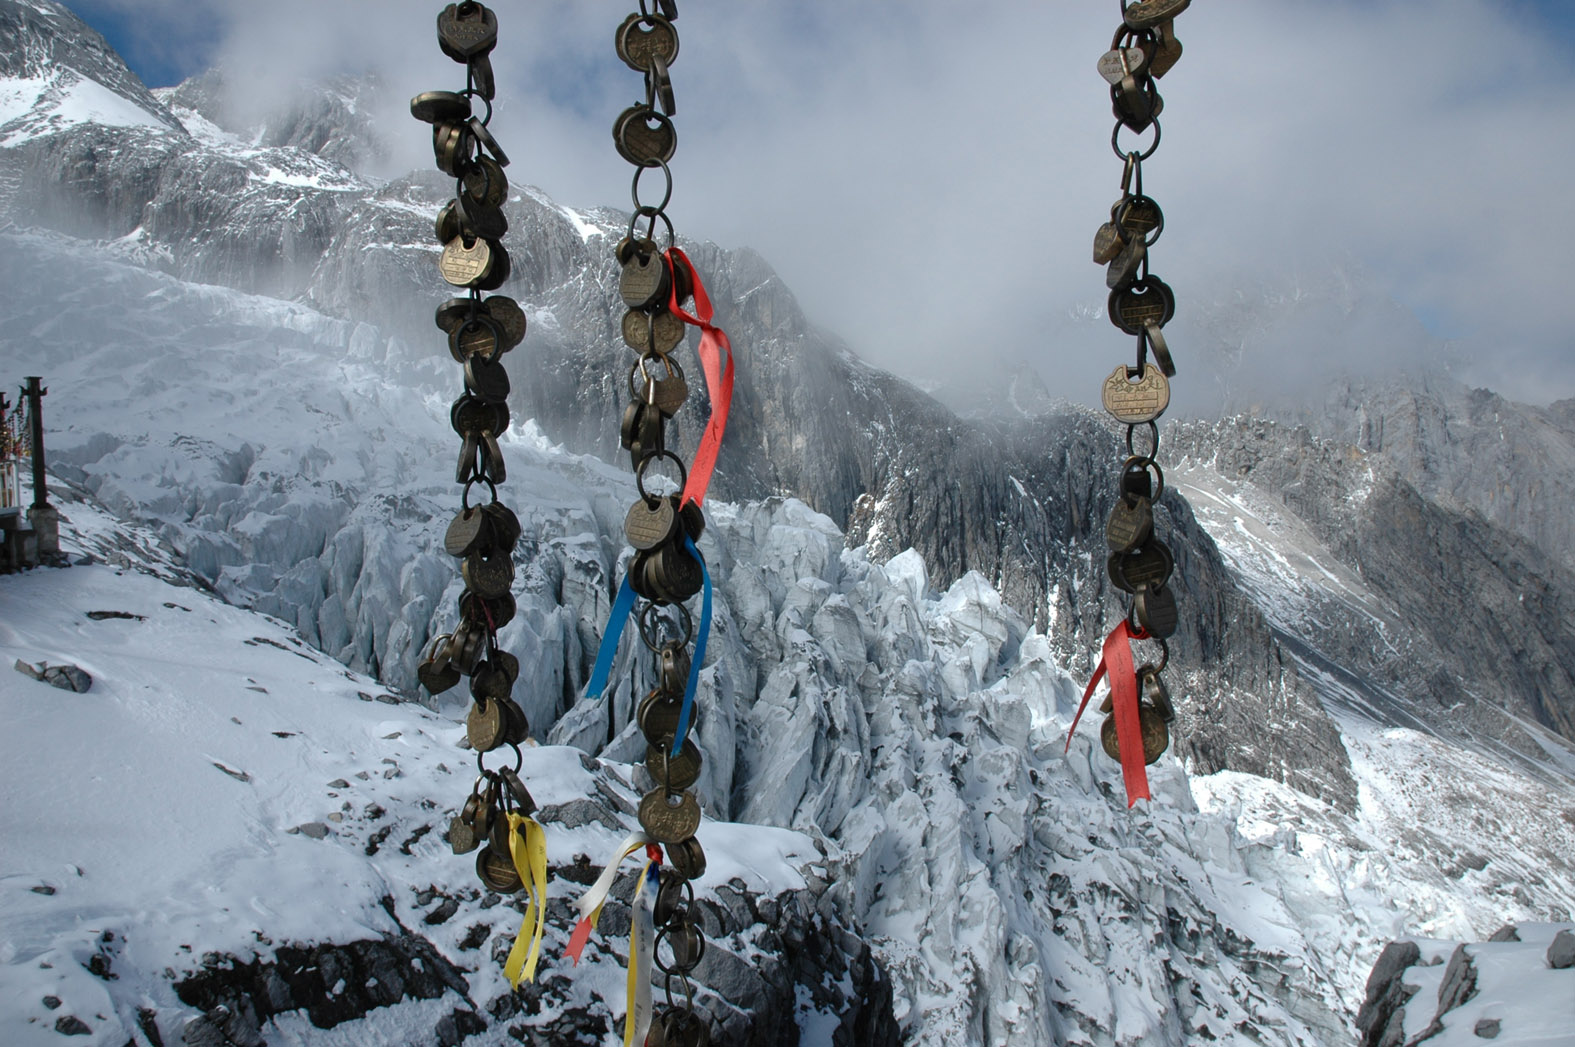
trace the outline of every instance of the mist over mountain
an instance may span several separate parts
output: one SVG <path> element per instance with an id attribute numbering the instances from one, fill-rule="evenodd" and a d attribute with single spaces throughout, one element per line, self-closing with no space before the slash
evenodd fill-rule
<path id="1" fill-rule="evenodd" d="M 1567 507 L 1575 503 L 1570 411 L 1526 407 L 1448 381 L 1335 384 L 1300 406 L 1165 427 L 1171 482 L 1156 514 L 1177 555 L 1176 746 L 1155 769 L 1156 803 L 1128 814 L 1114 769 L 1082 730 L 1066 756 L 1061 744 L 1099 642 L 1117 607 L 1104 566 L 1104 529 L 1122 451 L 1115 428 L 1018 371 L 956 411 L 813 324 L 766 259 L 751 251 L 686 241 L 735 346 L 740 377 L 704 545 L 720 587 L 712 661 L 703 676 L 706 820 L 778 827 L 808 840 L 728 909 L 727 880 L 705 886 L 731 939 L 701 973 L 723 1029 L 784 1029 L 779 1042 L 1048 1043 L 1330 1043 L 1353 1037 L 1368 971 L 1390 939 L 1408 934 L 1479 942 L 1509 920 L 1568 921 L 1575 907 L 1575 661 Z M 437 538 L 455 503 L 447 406 L 459 383 L 429 314 L 440 299 L 430 224 L 449 192 L 436 172 L 379 177 L 388 150 L 374 81 L 337 81 L 267 105 L 239 105 L 216 73 L 150 94 L 92 32 L 50 0 L 0 0 L 5 82 L 0 129 L 0 346 L 12 372 L 47 376 L 50 467 L 68 487 L 75 548 L 144 563 L 156 549 L 241 613 L 269 615 L 306 644 L 396 694 L 414 694 L 418 652 L 447 622 L 460 583 Z M 647 670 L 625 654 L 616 693 L 600 704 L 579 697 L 620 570 L 622 516 L 634 489 L 616 442 L 628 367 L 612 251 L 628 216 L 566 208 L 520 182 L 509 204 L 512 294 L 527 308 L 531 333 L 506 360 L 513 378 L 508 492 L 526 528 L 517 619 L 502 636 L 529 671 L 519 690 L 551 768 L 572 765 L 571 747 L 612 767 L 582 813 L 610 837 L 628 821 L 619 782 L 638 755 L 629 705 Z M 527 1015 L 455 926 L 423 933 L 469 987 L 444 1005 L 480 1016 L 469 1042 L 510 1043 L 510 1026 L 606 1031 L 611 1012 L 558 971 Z M 1401 337 L 1406 325 L 1313 288 L 1291 306 L 1271 296 L 1212 313 L 1215 331 L 1308 327 L 1327 343 Z M 168 1040 L 236 987 L 192 1004 L 159 971 L 190 977 L 273 955 L 238 927 L 207 960 L 156 949 L 134 962 Z M 795 1009 L 737 971 L 791 960 L 792 942 L 819 934 L 837 945 L 814 962 L 849 986 Z M 413 925 L 421 876 L 471 906 L 469 872 L 434 837 L 399 879 L 394 924 Z M 370 1005 L 348 1020 L 431 1043 L 439 1016 L 412 997 Z M 25 632 L 6 581 L 6 653 L 43 644 L 70 655 L 66 618 Z M 403 826 L 446 824 L 402 790 L 378 801 Z M 62 912 L 9 901 L 68 950 L 77 947 Z M 381 934 L 394 932 L 372 891 L 349 891 Z M 825 922 L 770 917 L 785 891 Z M 305 1033 L 272 1012 L 254 1015 L 267 1038 Z M 131 1017 L 93 1042 L 152 1040 Z M 553 888 L 561 925 L 578 886 L 560 875 Z M 132 909 L 113 909 L 123 937 L 148 933 Z M 3 968 L 11 985 L 36 987 L 23 957 Z M 323 846 L 364 847 L 368 825 Z M 144 1006 L 105 987 L 115 1015 Z M 37 702 L 18 676 L 5 701 Z"/>

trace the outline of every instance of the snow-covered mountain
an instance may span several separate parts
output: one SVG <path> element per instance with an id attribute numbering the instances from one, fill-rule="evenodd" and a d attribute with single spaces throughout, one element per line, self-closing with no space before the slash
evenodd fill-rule
<path id="1" fill-rule="evenodd" d="M 1575 909 L 1575 756 L 1557 731 L 1572 704 L 1562 575 L 1497 523 L 1468 517 L 1327 433 L 1239 420 L 1180 436 L 1185 494 L 1163 500 L 1186 609 L 1180 744 L 1156 769 L 1156 803 L 1129 815 L 1113 768 L 1085 733 L 1061 752 L 1073 702 L 1110 602 L 1100 551 L 1115 437 L 1093 414 L 1009 391 L 995 420 L 965 421 L 813 328 L 763 259 L 698 244 L 694 254 L 739 352 L 741 385 L 705 540 L 720 588 L 712 662 L 703 675 L 706 822 L 743 867 L 737 890 L 717 871 L 703 890 L 723 945 L 700 972 L 710 1008 L 739 1043 L 1333 1043 L 1350 1041 L 1371 965 L 1395 936 L 1480 940 L 1509 920 L 1567 921 Z M 89 840 L 35 829 L 62 793 L 36 771 L 41 748 L 112 743 L 36 710 L 46 686 L 9 673 L 0 693 L 18 711 L 5 780 L 18 850 L 3 911 L 30 931 L 4 958 L 8 1025 L 43 1043 L 68 1013 L 104 1044 L 151 1041 L 141 1011 L 169 1043 L 199 1011 L 235 1043 L 261 1022 L 268 1042 L 509 1042 L 511 1028 L 596 1043 L 620 1012 L 619 995 L 552 969 L 540 994 L 511 998 L 485 955 L 508 922 L 436 837 L 462 796 L 455 705 L 363 704 L 353 694 L 410 694 L 416 651 L 447 624 L 459 581 L 437 538 L 454 506 L 447 407 L 458 381 L 426 313 L 438 299 L 428 227 L 444 193 L 437 175 L 380 182 L 347 166 L 334 129 L 365 100 L 340 84 L 294 115 L 228 112 L 208 79 L 153 97 L 63 7 L 0 0 L 0 28 L 22 53 L 58 55 L 52 76 L 114 88 L 150 122 L 28 116 L 0 155 L 0 356 L 16 374 L 46 374 L 50 462 L 66 484 L 73 548 L 187 577 L 227 601 L 94 565 L 0 581 L 0 654 L 89 667 L 109 715 L 158 754 L 184 729 L 209 759 L 170 759 L 172 780 Z M 516 377 L 508 488 L 525 525 L 518 616 L 502 637 L 532 674 L 518 690 L 543 747 L 532 751 L 531 784 L 566 810 L 555 834 L 554 930 L 563 940 L 579 851 L 596 864 L 629 817 L 630 700 L 647 670 L 629 657 L 607 703 L 578 700 L 616 577 L 631 478 L 610 459 L 623 382 L 609 246 L 624 224 L 614 212 L 577 213 L 522 186 L 510 206 L 515 293 L 530 313 L 531 336 L 507 361 Z M 330 1005 L 332 984 L 265 1004 L 243 989 L 268 968 L 376 940 L 455 976 Z M 165 835 L 181 847 L 140 895 L 106 883 L 64 905 L 63 862 L 88 870 L 87 846 L 134 851 Z M 255 879 L 256 853 L 307 862 L 338 922 L 282 912 Z M 212 839 L 197 840 L 188 808 L 155 803 L 159 792 L 205 794 L 237 782 Z M 120 756 L 118 793 L 135 792 L 153 760 Z M 1439 596 L 1453 585 L 1492 596 L 1468 615 Z M 346 769 L 370 774 L 342 818 Z M 163 893 L 183 899 L 170 929 L 159 926 Z M 238 665 L 270 695 L 235 687 Z M 1384 532 L 1404 509 L 1420 529 Z M 147 620 L 83 618 L 112 608 Z"/>
<path id="2" fill-rule="evenodd" d="M 1573 793 L 1416 731 L 1340 716 L 1363 796 L 1352 813 L 1259 778 L 1231 772 L 1189 779 L 1171 756 L 1155 768 L 1156 804 L 1127 813 L 1116 772 L 1084 732 L 1061 753 L 1078 689 L 1047 647 L 976 575 L 935 594 L 913 552 L 878 567 L 799 502 L 717 507 L 706 542 L 721 587 L 717 664 L 706 673 L 704 744 L 713 757 L 705 792 L 711 814 L 798 830 L 782 837 L 708 820 L 710 921 L 744 968 L 792 960 L 759 934 L 826 936 L 835 924 L 858 929 L 843 969 L 859 971 L 858 940 L 867 942 L 883 973 L 796 1012 L 804 1043 L 847 1042 L 828 1031 L 843 1019 L 880 1024 L 859 1007 L 889 978 L 888 1021 L 915 1043 L 1343 1042 L 1378 948 L 1399 933 L 1465 938 L 1504 918 L 1568 919 L 1575 886 L 1569 866 Z M 606 1029 L 620 1010 L 606 986 L 622 947 L 608 940 L 603 974 L 548 968 L 538 1010 L 520 1012 L 481 946 L 505 940 L 514 910 L 493 911 L 439 835 L 467 788 L 455 711 L 398 703 L 374 681 L 335 667 L 284 625 L 159 578 L 176 574 L 156 539 L 70 489 L 59 490 L 70 550 L 103 562 L 9 579 L 0 588 L 0 657 L 86 668 L 94 690 L 69 696 L 13 672 L 0 685 L 15 730 L 7 736 L 8 921 L 23 929 L 1 973 L 19 1043 L 52 1042 L 54 1023 L 76 1016 L 100 1043 L 143 1042 L 149 1022 L 170 1042 L 190 1019 L 225 1026 L 257 969 L 384 943 L 364 965 L 446 962 L 462 986 L 413 984 L 399 1003 L 304 978 L 281 1005 L 254 1010 L 270 1042 L 455 1041 L 447 1029 L 470 1030 L 473 1042 L 506 1042 L 509 1028 Z M 635 741 L 624 695 L 571 709 L 552 734 L 612 760 L 588 774 L 569 749 L 531 749 L 528 781 L 549 812 L 555 869 L 549 954 L 567 938 L 578 854 L 597 862 L 629 824 Z M 524 433 L 507 448 L 536 504 L 529 535 L 538 549 L 522 618 L 606 596 L 585 581 L 614 539 L 555 533 L 577 518 L 605 533 L 624 479 L 615 469 L 553 449 Z M 78 835 L 37 832 L 80 801 L 48 771 L 64 759 L 118 798 L 117 815 Z M 720 950 L 699 974 L 723 999 L 751 1006 L 744 1028 L 766 1028 L 764 1004 Z M 744 911 L 772 914 L 762 926 L 724 910 L 809 891 L 799 910 L 833 922 L 794 930 L 785 905 Z M 739 763 L 730 799 L 715 775 L 735 740 Z M 530 661 L 530 630 L 506 641 Z M 63 699 L 94 711 L 62 716 Z"/>

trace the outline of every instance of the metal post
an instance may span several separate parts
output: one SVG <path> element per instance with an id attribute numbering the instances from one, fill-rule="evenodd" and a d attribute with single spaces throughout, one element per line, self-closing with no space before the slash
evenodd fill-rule
<path id="1" fill-rule="evenodd" d="M 28 384 L 23 393 L 30 401 L 31 441 L 34 494 L 33 509 L 48 508 L 41 400 L 49 391 L 41 386 L 41 377 L 31 376 L 26 379 Z"/>
<path id="2" fill-rule="evenodd" d="M 48 504 L 41 402 L 47 391 L 41 384 L 41 378 L 29 376 L 24 393 L 30 401 L 30 406 L 34 501 L 27 514 L 36 538 L 37 556 L 40 561 L 52 563 L 60 559 L 59 531 L 60 513 Z"/>

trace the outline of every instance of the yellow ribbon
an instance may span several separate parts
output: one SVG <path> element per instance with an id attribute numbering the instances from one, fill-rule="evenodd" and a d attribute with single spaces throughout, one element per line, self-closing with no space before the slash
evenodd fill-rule
<path id="1" fill-rule="evenodd" d="M 510 828 L 510 851 L 515 868 L 522 881 L 528 885 L 531 900 L 504 968 L 505 975 L 515 990 L 524 981 L 534 981 L 545 925 L 546 878 L 547 865 L 545 835 L 540 825 L 533 820 L 511 811 L 507 816 Z"/>
<path id="2" fill-rule="evenodd" d="M 649 901 L 646 895 L 647 880 L 654 862 L 647 860 L 642 868 L 632 901 L 629 960 L 626 980 L 627 996 L 624 1041 L 625 1047 L 632 1047 L 636 1040 L 643 1044 L 650 1027 L 652 1015 L 651 989 L 649 972 L 652 958 L 654 929 Z"/>

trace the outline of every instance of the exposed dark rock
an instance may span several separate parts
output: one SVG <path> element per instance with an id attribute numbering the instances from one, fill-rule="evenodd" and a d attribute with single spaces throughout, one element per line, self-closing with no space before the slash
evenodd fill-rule
<path id="1" fill-rule="evenodd" d="M 1490 1039 L 1497 1038 L 1501 1030 L 1501 1020 L 1497 1019 L 1484 1018 L 1477 1021 L 1473 1030 L 1475 1035 L 1481 1038 Z"/>
<path id="2" fill-rule="evenodd" d="M 92 1034 L 92 1029 L 74 1015 L 66 1015 L 57 1019 L 54 1027 L 56 1032 L 66 1036 L 83 1035 L 88 1035 Z"/>
<path id="3" fill-rule="evenodd" d="M 241 998 L 234 1007 L 222 1004 L 212 1007 L 204 1014 L 188 1022 L 182 1029 L 182 1042 L 188 1047 L 266 1047 L 266 1042 L 260 1034 L 260 1022 L 250 999 Z"/>
<path id="4" fill-rule="evenodd" d="M 157 1016 L 155 1010 L 144 1007 L 137 1010 L 137 1021 L 138 1027 L 152 1047 L 164 1047 L 164 1042 L 156 1021 Z"/>
<path id="5" fill-rule="evenodd" d="M 458 911 L 459 905 L 458 900 L 451 898 L 445 898 L 436 909 L 430 912 L 424 917 L 423 922 L 428 925 L 438 925 L 446 922 Z"/>
<path id="6" fill-rule="evenodd" d="M 437 999 L 449 991 L 465 999 L 469 987 L 460 973 L 423 937 L 407 934 L 340 945 L 280 946 L 271 960 L 246 962 L 216 957 L 174 986 L 177 995 L 185 1004 L 205 1010 L 210 1025 L 233 1039 L 226 1022 L 247 1022 L 254 1029 L 275 1014 L 302 1009 L 315 1027 L 329 1028 L 406 998 Z M 224 1021 L 212 1021 L 216 1008 L 224 1008 Z"/>
<path id="7" fill-rule="evenodd" d="M 50 1010 L 57 1010 L 62 1004 L 61 998 L 51 995 L 47 995 L 42 998 L 42 1002 L 45 1007 Z"/>
<path id="8" fill-rule="evenodd" d="M 43 671 L 20 659 L 17 659 L 14 665 L 15 670 L 32 679 L 42 681 L 43 679 Z"/>
<path id="9" fill-rule="evenodd" d="M 1405 972 L 1420 960 L 1420 949 L 1414 941 L 1390 942 L 1381 954 L 1367 982 L 1366 997 L 1357 1015 L 1355 1024 L 1362 1034 L 1361 1047 L 1401 1047 L 1405 1039 L 1403 1030 L 1405 1005 L 1418 991 L 1404 985 L 1402 979 Z"/>
<path id="10" fill-rule="evenodd" d="M 1448 963 L 1438 991 L 1438 1009 L 1440 1014 L 1453 1009 L 1468 1001 L 1476 995 L 1477 970 L 1465 944 L 1456 947 Z"/>
<path id="11" fill-rule="evenodd" d="M 1547 951 L 1546 957 L 1549 967 L 1553 969 L 1567 969 L 1575 967 L 1575 934 L 1567 929 L 1557 932 Z"/>
<path id="12" fill-rule="evenodd" d="M 92 679 L 90 675 L 75 665 L 48 666 L 43 669 L 43 680 L 56 688 L 85 694 L 92 687 Z"/>
<path id="13" fill-rule="evenodd" d="M 564 804 L 549 805 L 540 809 L 535 816 L 538 821 L 559 823 L 571 830 L 590 824 L 600 824 L 616 832 L 623 832 L 623 824 L 601 805 L 587 798 L 580 798 Z"/>
<path id="14" fill-rule="evenodd" d="M 242 770 L 234 769 L 216 761 L 210 761 L 213 766 L 225 774 L 239 781 L 249 783 L 252 779 L 250 774 Z"/>
<path id="15" fill-rule="evenodd" d="M 440 1047 L 455 1047 L 466 1038 L 476 1033 L 486 1031 L 487 1024 L 473 1011 L 457 1009 L 440 1020 L 435 1027 L 434 1034 Z"/>
<path id="16" fill-rule="evenodd" d="M 1521 940 L 1518 933 L 1516 926 L 1512 924 L 1506 924 L 1493 933 L 1488 939 L 1489 942 L 1517 942 Z"/>

